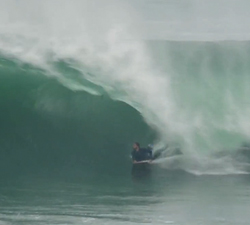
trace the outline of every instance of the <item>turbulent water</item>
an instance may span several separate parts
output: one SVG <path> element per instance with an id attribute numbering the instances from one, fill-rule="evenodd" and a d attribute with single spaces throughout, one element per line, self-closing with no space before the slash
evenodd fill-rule
<path id="1" fill-rule="evenodd" d="M 226 224 L 245 223 L 248 219 L 243 210 L 250 207 L 241 196 L 249 194 L 246 184 L 249 178 L 250 94 L 250 52 L 249 31 L 247 27 L 249 1 L 191 1 L 187 4 L 183 1 L 96 1 L 44 1 L 38 2 L 26 0 L 21 2 L 0 0 L 0 181 L 0 224 L 108 224 L 127 223 Z M 136 140 L 144 146 L 153 142 L 155 152 L 164 152 L 153 164 L 153 174 L 145 180 L 131 178 L 131 144 Z M 213 206 L 224 208 L 219 216 Z M 231 215 L 235 203 L 236 217 Z M 188 203 L 193 206 L 189 216 Z M 226 196 L 233 192 L 236 198 Z M 195 217 L 197 209 L 201 217 Z M 182 154 L 175 155 L 177 148 Z"/>

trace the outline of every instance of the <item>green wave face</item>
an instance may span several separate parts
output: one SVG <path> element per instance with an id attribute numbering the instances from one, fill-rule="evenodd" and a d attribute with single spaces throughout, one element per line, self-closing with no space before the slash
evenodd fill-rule
<path id="1" fill-rule="evenodd" d="M 129 155 L 131 151 L 133 141 L 139 141 L 143 143 L 153 139 L 154 133 L 145 123 L 136 110 L 124 103 L 112 100 L 106 95 L 91 95 L 84 91 L 72 91 L 62 85 L 55 79 L 46 77 L 42 72 L 26 65 L 20 65 L 6 59 L 2 59 L 0 74 L 0 96 L 1 120 L 0 143 L 1 155 L 0 164 L 2 176 L 39 173 L 63 175 L 73 173 L 80 176 L 84 174 L 101 173 L 109 173 L 110 174 L 126 172 L 130 167 L 130 160 Z"/>
<path id="2" fill-rule="evenodd" d="M 156 76 L 142 77 L 148 86 L 140 86 L 136 77 L 129 78 L 136 83 L 135 89 L 131 83 L 121 82 L 118 78 L 105 80 L 99 79 L 97 75 L 104 75 L 88 67 L 83 71 L 76 67 L 75 62 L 67 61 L 61 61 L 53 62 L 53 72 L 16 60 L 12 60 L 2 57 L 1 62 L 1 128 L 1 148 L 3 152 L 1 167 L 13 174 L 15 170 L 28 172 L 32 168 L 44 171 L 59 171 L 63 168 L 68 171 L 116 171 L 117 166 L 123 171 L 127 171 L 130 165 L 129 153 L 133 142 L 138 141 L 145 145 L 154 141 L 157 149 L 160 143 L 180 147 L 183 153 L 189 158 L 209 157 L 220 152 L 234 153 L 249 140 L 248 132 L 249 91 L 248 60 L 249 42 L 217 42 L 212 43 L 198 42 L 171 42 L 149 41 L 145 45 L 153 60 L 152 62 L 159 71 Z M 191 162 L 182 162 L 184 170 Z"/>

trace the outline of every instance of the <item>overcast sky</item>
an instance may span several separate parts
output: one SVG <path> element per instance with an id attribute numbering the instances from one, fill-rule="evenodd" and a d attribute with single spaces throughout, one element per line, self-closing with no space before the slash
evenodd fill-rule
<path id="1" fill-rule="evenodd" d="M 190 1 L 182 0 L 134 0 L 130 2 L 140 15 L 141 23 L 138 27 L 142 36 L 146 38 L 166 39 L 236 39 L 234 40 L 243 39 L 250 39 L 250 0 L 188 0 Z"/>

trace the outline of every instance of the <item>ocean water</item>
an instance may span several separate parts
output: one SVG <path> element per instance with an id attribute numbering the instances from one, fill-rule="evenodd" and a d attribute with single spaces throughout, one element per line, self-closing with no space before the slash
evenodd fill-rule
<path id="1" fill-rule="evenodd" d="M 95 176 L 91 178 L 66 179 L 50 178 L 24 178 L 13 181 L 4 182 L 1 186 L 1 197 L 0 218 L 1 224 L 182 224 L 249 224 L 249 176 L 222 176 L 202 177 L 192 176 L 178 172 L 165 174 L 159 177 L 159 171 L 151 177 L 130 179 L 132 178 L 128 176 Z"/>
<path id="2" fill-rule="evenodd" d="M 247 25 L 249 1 L 171 1 L 148 0 L 144 1 L 115 1 L 45 0 L 40 2 L 30 1 L 0 0 L 0 211 L 0 225 L 25 224 L 177 224 L 183 225 L 238 224 L 249 224 L 250 136 L 250 75 L 250 31 Z M 130 157 L 132 145 L 135 140 L 145 146 L 150 143 L 154 145 L 154 154 L 162 153 L 150 166 L 133 168 Z"/>

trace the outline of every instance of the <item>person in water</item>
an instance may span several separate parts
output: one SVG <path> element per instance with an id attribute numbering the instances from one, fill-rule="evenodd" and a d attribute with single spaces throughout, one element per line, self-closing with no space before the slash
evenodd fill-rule
<path id="1" fill-rule="evenodd" d="M 133 145 L 133 150 L 131 154 L 133 163 L 135 163 L 146 160 L 152 160 L 153 156 L 152 158 L 152 148 L 141 148 L 139 143 L 137 142 L 136 141 Z"/>

